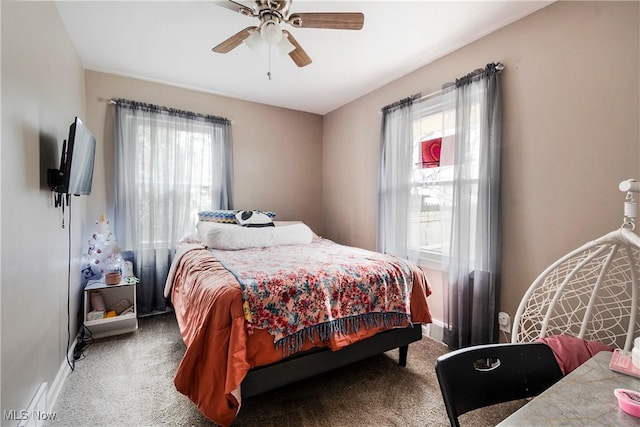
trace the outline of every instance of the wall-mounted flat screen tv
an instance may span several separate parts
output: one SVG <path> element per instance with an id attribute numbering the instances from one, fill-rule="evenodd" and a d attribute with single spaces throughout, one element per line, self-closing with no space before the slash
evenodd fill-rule
<path id="1" fill-rule="evenodd" d="M 95 138 L 78 117 L 76 117 L 70 126 L 68 139 L 63 145 L 60 166 L 59 170 L 49 169 L 49 184 L 53 191 L 61 194 L 78 195 L 88 195 L 91 193 L 95 154 L 96 142 Z"/>

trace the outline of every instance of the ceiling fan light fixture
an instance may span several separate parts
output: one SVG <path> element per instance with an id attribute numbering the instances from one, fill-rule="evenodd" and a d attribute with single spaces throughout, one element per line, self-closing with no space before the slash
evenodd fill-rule
<path id="1" fill-rule="evenodd" d="M 268 20 L 263 23 L 260 29 L 260 33 L 264 42 L 271 46 L 275 46 L 283 39 L 282 30 L 278 21 L 276 20 Z"/>
<path id="2" fill-rule="evenodd" d="M 258 52 L 260 49 L 262 45 L 263 41 L 259 29 L 254 29 L 248 38 L 244 39 L 243 43 L 248 47 L 254 52 Z"/>

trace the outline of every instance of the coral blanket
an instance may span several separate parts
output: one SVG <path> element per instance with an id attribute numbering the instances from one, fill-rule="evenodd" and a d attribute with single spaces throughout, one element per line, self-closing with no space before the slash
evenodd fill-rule
<path id="1" fill-rule="evenodd" d="M 249 369 L 280 361 L 283 357 L 282 349 L 275 348 L 274 338 L 267 330 L 258 328 L 251 335 L 247 332 L 241 287 L 235 276 L 208 250 L 201 245 L 191 245 L 181 249 L 172 266 L 165 290 L 171 297 L 182 336 L 187 348 L 174 378 L 175 388 L 192 400 L 203 414 L 219 425 L 228 426 L 233 422 L 240 404 L 240 386 Z M 411 276 L 410 304 L 409 309 L 412 323 L 431 323 L 431 317 L 426 297 L 431 293 L 422 270 L 411 263 L 406 273 Z M 315 336 L 304 340 L 300 347 L 301 352 L 314 347 L 326 347 L 337 350 L 355 342 L 369 337 L 388 328 L 384 325 L 368 325 L 363 322 L 357 330 L 350 333 L 335 333 L 325 340 Z"/>

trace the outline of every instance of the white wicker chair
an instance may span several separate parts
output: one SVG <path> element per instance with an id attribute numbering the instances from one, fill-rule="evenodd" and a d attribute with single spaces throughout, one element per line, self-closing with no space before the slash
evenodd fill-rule
<path id="1" fill-rule="evenodd" d="M 586 244 L 562 257 L 546 269 L 532 284 L 522 299 L 515 315 L 511 342 L 527 342 L 554 335 L 569 335 L 583 339 L 596 341 L 628 351 L 632 348 L 633 336 L 640 336 L 640 322 L 638 310 L 640 295 L 640 238 L 627 225 L 635 226 L 633 222 L 627 222 L 619 229 Z"/>

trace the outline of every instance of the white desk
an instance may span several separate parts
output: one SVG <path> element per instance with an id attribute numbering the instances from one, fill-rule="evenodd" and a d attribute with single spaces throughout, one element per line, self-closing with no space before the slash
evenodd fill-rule
<path id="1" fill-rule="evenodd" d="M 616 387 L 640 391 L 640 379 L 610 370 L 609 365 L 612 352 L 600 352 L 541 394 L 529 402 L 498 425 L 501 426 L 624 426 L 640 427 L 640 419 L 627 414 L 620 409 L 613 391 Z"/>

